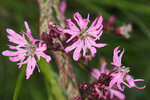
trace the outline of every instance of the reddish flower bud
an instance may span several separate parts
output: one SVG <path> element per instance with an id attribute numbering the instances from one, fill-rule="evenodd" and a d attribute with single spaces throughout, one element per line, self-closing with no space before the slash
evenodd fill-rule
<path id="1" fill-rule="evenodd" d="M 114 34 L 118 35 L 122 35 L 120 33 L 120 27 L 116 27 L 114 30 Z"/>
<path id="2" fill-rule="evenodd" d="M 52 50 L 56 50 L 54 51 L 60 50 L 60 44 L 59 43 L 54 43 L 56 44 L 53 44 L 52 48 L 54 49 Z"/>
<path id="3" fill-rule="evenodd" d="M 45 32 L 43 32 L 43 34 L 41 36 L 42 40 L 47 43 L 50 44 L 52 44 L 52 39 L 50 35 Z"/>
<path id="4" fill-rule="evenodd" d="M 51 21 L 48 25 L 48 31 L 49 35 L 53 38 L 58 38 L 62 32 L 62 28 L 61 30 L 60 26 L 56 25 L 52 22 Z"/>
<path id="5" fill-rule="evenodd" d="M 110 16 L 108 20 L 108 25 L 111 26 L 115 23 L 116 19 L 116 17 L 114 16 Z"/>
<path id="6" fill-rule="evenodd" d="M 104 73 L 103 72 L 100 76 L 98 81 L 102 84 L 109 85 L 107 84 L 110 80 L 110 77 Z"/>
<path id="7" fill-rule="evenodd" d="M 69 39 L 67 37 L 63 37 L 61 40 L 62 45 L 65 46 L 67 45 L 66 41 Z"/>
<path id="8" fill-rule="evenodd" d="M 87 91 L 89 86 L 88 85 L 86 82 L 82 82 L 81 84 L 80 82 L 80 87 L 79 88 L 84 91 Z"/>

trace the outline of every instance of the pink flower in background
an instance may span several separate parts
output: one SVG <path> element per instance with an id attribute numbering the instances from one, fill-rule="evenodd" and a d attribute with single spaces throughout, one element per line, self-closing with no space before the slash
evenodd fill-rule
<path id="1" fill-rule="evenodd" d="M 99 70 L 95 68 L 92 70 L 91 75 L 98 80 L 100 75 L 102 74 L 100 73 L 106 73 L 104 74 L 108 75 L 110 71 L 107 69 L 106 68 L 107 63 L 105 62 L 104 62 L 101 67 L 101 70 Z"/>
<path id="2" fill-rule="evenodd" d="M 20 69 L 23 64 L 27 64 L 26 73 L 26 79 L 27 79 L 32 75 L 33 71 L 37 65 L 37 61 L 35 57 L 36 55 L 38 59 L 39 62 L 41 56 L 45 58 L 48 63 L 51 59 L 52 58 L 44 53 L 44 52 L 47 48 L 46 44 L 43 43 L 43 41 L 34 39 L 31 34 L 31 32 L 27 23 L 28 22 L 24 22 L 25 26 L 27 31 L 25 32 L 23 32 L 22 30 L 21 35 L 17 33 L 11 29 L 8 29 L 6 30 L 9 35 L 8 36 L 9 41 L 16 44 L 16 46 L 8 45 L 10 49 L 13 49 L 13 51 L 7 50 L 2 52 L 3 55 L 5 56 L 9 56 L 9 60 L 13 62 L 16 62 L 21 61 L 18 63 L 19 67 Z M 37 41 L 38 43 L 38 44 L 36 43 Z"/>
<path id="3" fill-rule="evenodd" d="M 115 96 L 120 100 L 125 100 L 125 95 L 119 91 L 115 90 L 116 89 L 111 89 L 109 88 L 110 99 L 113 100 L 114 96 Z"/>
<path id="4" fill-rule="evenodd" d="M 136 88 L 140 89 L 144 89 L 145 87 L 146 86 L 141 87 L 137 87 L 135 83 L 137 81 L 145 81 L 142 79 L 135 79 L 135 80 L 129 75 L 127 74 L 130 72 L 130 68 L 128 67 L 123 66 L 121 62 L 122 57 L 124 52 L 124 49 L 118 57 L 118 53 L 120 53 L 119 46 L 115 48 L 114 51 L 113 62 L 111 64 L 115 66 L 114 71 L 114 72 L 109 75 L 112 77 L 112 78 L 109 84 L 109 88 L 110 88 L 114 87 L 112 86 L 116 84 L 118 88 L 122 91 L 124 91 L 124 87 L 123 89 L 121 86 L 122 83 L 130 88 L 136 87 Z M 128 82 L 125 82 L 126 81 Z"/>
<path id="5" fill-rule="evenodd" d="M 90 50 L 92 56 L 94 56 L 96 52 L 96 51 L 95 47 L 99 47 L 98 48 L 106 46 L 106 44 L 102 43 L 98 43 L 97 45 L 96 40 L 99 40 L 101 36 L 103 31 L 102 30 L 103 26 L 102 23 L 103 19 L 102 16 L 99 17 L 95 19 L 91 26 L 88 28 L 87 26 L 89 22 L 89 14 L 88 17 L 85 19 L 83 19 L 81 15 L 77 12 L 78 13 L 75 13 L 73 17 L 75 21 L 78 24 L 76 25 L 70 20 L 72 19 L 69 19 L 67 20 L 68 24 L 68 29 L 64 29 L 64 33 L 67 33 L 72 36 L 66 41 L 67 43 L 71 41 L 75 38 L 77 38 L 77 42 L 76 40 L 72 45 L 67 47 L 66 49 L 65 47 L 65 52 L 67 53 L 73 50 L 74 48 L 75 50 L 73 54 L 73 58 L 75 61 L 79 60 L 80 56 L 80 53 L 83 48 L 83 58 L 86 54 L 87 50 Z"/>
<path id="6" fill-rule="evenodd" d="M 115 96 L 121 100 L 124 100 L 125 99 L 125 95 L 119 91 L 116 90 L 111 87 L 112 88 L 110 88 L 106 86 L 106 90 L 107 89 L 106 95 L 110 95 L 110 99 L 112 100 L 114 97 Z M 100 75 L 103 73 L 106 73 L 104 74 L 109 75 L 110 71 L 107 69 L 106 68 L 107 63 L 105 62 L 104 62 L 101 67 L 101 70 L 95 69 L 92 70 L 91 75 L 98 80 L 99 80 Z"/>

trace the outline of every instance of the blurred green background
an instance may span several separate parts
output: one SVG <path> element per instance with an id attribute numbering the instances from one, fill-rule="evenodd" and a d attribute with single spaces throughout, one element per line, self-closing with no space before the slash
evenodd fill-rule
<path id="1" fill-rule="evenodd" d="M 125 23 L 133 23 L 133 32 L 131 32 L 131 39 L 128 40 L 120 36 L 117 36 L 111 33 L 107 34 L 103 37 L 101 41 L 109 44 L 109 46 L 102 48 L 91 62 L 90 67 L 95 67 L 99 68 L 100 67 L 99 63 L 99 59 L 100 55 L 104 57 L 109 64 L 112 60 L 113 49 L 120 44 L 121 48 L 125 48 L 125 52 L 123 58 L 123 64 L 129 66 L 131 70 L 130 74 L 134 76 L 134 78 L 144 78 L 146 82 L 136 83 L 141 86 L 145 84 L 147 86 L 144 90 L 139 90 L 135 88 L 131 89 L 126 88 L 125 92 L 127 100 L 149 100 L 150 86 L 150 0 L 67 0 L 67 10 L 65 16 L 67 18 L 71 17 L 74 12 L 80 12 L 82 16 L 86 17 L 89 12 L 90 14 L 90 18 L 91 22 L 96 17 L 97 13 L 102 13 L 104 19 L 108 19 L 111 15 L 115 15 L 117 19 L 116 26 Z M 7 37 L 6 28 L 10 28 L 15 30 L 16 32 L 20 32 L 20 29 L 25 30 L 23 21 L 27 21 L 32 31 L 34 37 L 38 38 L 39 26 L 39 12 L 38 5 L 36 0 L 0 0 L 0 52 L 4 51 L 4 50 L 8 49 L 7 44 L 9 44 Z M 20 70 L 15 63 L 9 61 L 8 57 L 5 57 L 0 54 L 0 100 L 12 100 L 16 84 L 20 71 Z M 19 95 L 18 100 L 48 100 L 47 86 L 42 73 L 38 73 L 37 67 L 33 74 L 28 81 L 24 77 L 23 81 Z M 73 62 L 76 76 L 78 83 L 89 80 L 87 76 L 88 72 L 82 69 L 78 66 L 77 62 Z M 54 70 L 58 71 L 56 64 L 53 59 L 51 62 L 53 66 Z"/>

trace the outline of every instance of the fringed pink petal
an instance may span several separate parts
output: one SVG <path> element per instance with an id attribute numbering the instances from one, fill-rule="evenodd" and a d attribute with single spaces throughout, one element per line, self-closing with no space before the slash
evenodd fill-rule
<path id="1" fill-rule="evenodd" d="M 51 59 L 51 57 L 42 52 L 36 52 L 37 57 L 38 55 L 38 60 L 40 60 L 40 56 L 41 56 L 46 59 L 47 62 L 49 63 Z"/>
<path id="2" fill-rule="evenodd" d="M 88 32 L 98 29 L 102 26 L 102 23 L 103 19 L 101 15 L 100 17 L 95 19 L 92 24 L 88 29 L 87 32 Z"/>
<path id="3" fill-rule="evenodd" d="M 63 32 L 65 33 L 69 33 L 67 34 L 73 35 L 79 33 L 79 31 L 76 31 L 68 29 L 64 29 Z"/>
<path id="4" fill-rule="evenodd" d="M 69 42 L 79 34 L 78 32 L 77 34 L 73 34 L 66 42 L 67 44 Z"/>
<path id="5" fill-rule="evenodd" d="M 32 37 L 30 28 L 29 27 L 27 22 L 25 20 L 24 25 L 25 23 L 25 27 L 27 31 L 26 35 L 27 35 L 30 40 L 31 41 L 33 42 L 35 39 Z"/>
<path id="6" fill-rule="evenodd" d="M 85 25 L 83 24 L 85 24 L 83 20 L 81 15 L 77 12 L 76 12 L 73 17 L 75 21 L 76 21 L 82 31 L 83 30 L 85 29 Z"/>
<path id="7" fill-rule="evenodd" d="M 94 68 L 91 73 L 92 76 L 98 80 L 101 73 L 100 71 Z"/>
<path id="8" fill-rule="evenodd" d="M 73 59 L 76 61 L 78 61 L 80 56 L 80 53 L 82 49 L 83 45 L 83 41 L 82 39 L 79 45 L 78 45 L 73 54 Z"/>
<path id="9" fill-rule="evenodd" d="M 47 49 L 47 45 L 42 43 L 43 42 L 40 42 L 38 48 L 37 47 L 36 52 L 43 52 Z"/>
<path id="10" fill-rule="evenodd" d="M 29 78 L 32 74 L 36 66 L 36 62 L 35 58 L 30 56 L 28 59 L 26 71 L 26 79 L 30 79 Z"/>
<path id="11" fill-rule="evenodd" d="M 65 52 L 67 53 L 71 51 L 77 47 L 81 41 L 79 38 L 77 41 L 72 44 L 72 45 L 67 47 L 66 49 L 65 47 Z"/>
<path id="12" fill-rule="evenodd" d="M 115 67 L 119 67 L 123 64 L 121 62 L 122 56 L 124 52 L 124 49 L 121 53 L 119 57 L 118 54 L 120 51 L 119 49 L 118 51 L 119 47 L 120 46 L 117 47 L 114 49 L 113 62 L 111 62 L 111 64 L 117 66 Z"/>
<path id="13" fill-rule="evenodd" d="M 5 56 L 17 56 L 18 54 L 18 52 L 16 51 L 12 51 L 6 50 L 1 53 Z"/>
<path id="14" fill-rule="evenodd" d="M 113 99 L 115 95 L 119 100 L 125 100 L 125 95 L 119 91 L 111 89 L 109 89 L 110 93 L 110 99 Z"/>
<path id="15" fill-rule="evenodd" d="M 101 67 L 101 73 L 105 73 L 108 74 L 107 71 L 106 67 L 107 63 L 108 62 L 104 62 Z"/>
<path id="16" fill-rule="evenodd" d="M 100 48 L 108 45 L 104 43 L 98 43 L 98 44 L 95 42 L 96 41 L 91 38 L 88 38 L 89 41 L 92 46 Z"/>
<path id="17" fill-rule="evenodd" d="M 72 19 L 69 19 L 67 20 L 69 28 L 70 29 L 74 31 L 79 31 L 79 30 L 76 26 L 71 20 Z"/>
<path id="18" fill-rule="evenodd" d="M 114 84 L 116 84 L 119 80 L 123 80 L 120 78 L 124 78 L 122 77 L 122 73 L 116 73 L 118 74 L 113 74 L 110 76 L 114 76 L 113 77 L 109 84 L 109 88 L 112 88 Z M 120 88 L 120 87 L 121 86 L 117 87 Z"/>
<path id="19" fill-rule="evenodd" d="M 129 74 L 128 76 L 127 74 L 126 79 L 128 82 L 131 88 L 134 87 L 138 88 L 139 89 L 143 89 L 147 86 L 139 87 L 135 84 L 135 82 L 140 81 L 145 81 L 142 79 L 136 79 L 134 80 Z"/>

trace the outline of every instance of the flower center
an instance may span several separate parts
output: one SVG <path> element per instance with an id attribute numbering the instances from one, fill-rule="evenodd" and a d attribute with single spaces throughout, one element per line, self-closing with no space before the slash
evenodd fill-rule
<path id="1" fill-rule="evenodd" d="M 120 72 L 124 73 L 122 74 L 125 75 L 130 72 L 130 68 L 128 67 L 122 66 L 116 70 L 119 72 Z"/>
<path id="2" fill-rule="evenodd" d="M 37 46 L 32 44 L 30 44 L 25 47 L 25 48 L 27 51 L 27 55 L 25 56 L 33 56 L 35 53 Z"/>
<path id="3" fill-rule="evenodd" d="M 81 30 L 80 34 L 78 35 L 82 38 L 84 38 L 88 35 L 86 31 L 87 30 Z"/>

